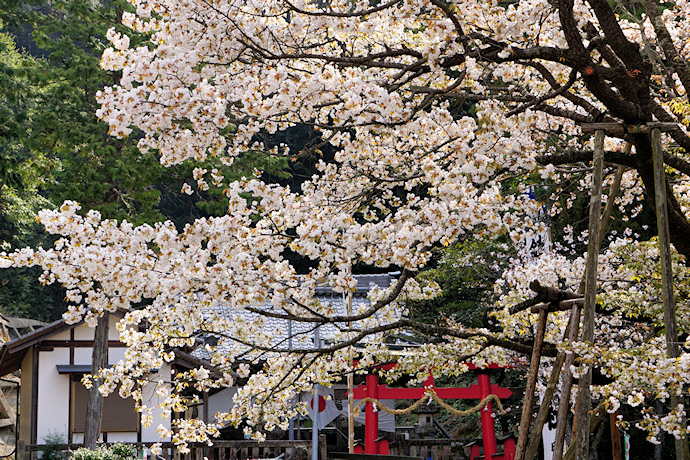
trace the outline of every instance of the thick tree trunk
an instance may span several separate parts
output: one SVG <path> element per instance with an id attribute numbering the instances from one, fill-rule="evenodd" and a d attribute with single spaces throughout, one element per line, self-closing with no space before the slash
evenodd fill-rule
<path id="1" fill-rule="evenodd" d="M 89 393 L 89 398 L 87 406 L 84 441 L 85 447 L 91 449 L 95 449 L 99 438 L 103 403 L 103 398 L 98 389 L 103 381 L 99 378 L 94 381 Z M 108 341 L 109 315 L 106 311 L 99 319 L 94 334 L 91 374 L 95 376 L 104 368 L 107 366 L 108 358 Z"/>
<path id="2" fill-rule="evenodd" d="M 670 185 L 666 181 L 665 185 L 666 191 L 666 217 L 668 224 L 670 242 L 673 244 L 676 250 L 690 261 L 690 239 L 686 237 L 690 232 L 690 223 L 684 214 Z M 636 170 L 640 176 L 648 199 L 653 209 L 657 210 L 656 201 L 656 184 L 654 173 L 652 146 L 650 136 L 644 135 L 640 135 L 635 138 L 636 161 L 637 160 Z"/>

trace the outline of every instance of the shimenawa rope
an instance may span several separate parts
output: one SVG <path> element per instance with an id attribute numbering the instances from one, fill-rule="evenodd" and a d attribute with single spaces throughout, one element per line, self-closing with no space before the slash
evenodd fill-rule
<path id="1" fill-rule="evenodd" d="M 498 396 L 494 394 L 490 394 L 473 407 L 467 410 L 459 410 L 451 406 L 441 399 L 433 389 L 429 389 L 425 395 L 408 407 L 403 409 L 393 409 L 386 406 L 378 400 L 368 397 L 361 400 L 354 409 L 354 416 L 358 415 L 360 406 L 368 402 L 375 404 L 378 409 L 393 415 L 401 415 L 408 414 L 416 410 L 426 401 L 430 398 L 437 402 L 440 406 L 454 414 L 460 416 L 465 416 L 481 410 L 490 402 L 494 401 L 497 406 L 499 415 L 507 412 L 503 407 Z"/>

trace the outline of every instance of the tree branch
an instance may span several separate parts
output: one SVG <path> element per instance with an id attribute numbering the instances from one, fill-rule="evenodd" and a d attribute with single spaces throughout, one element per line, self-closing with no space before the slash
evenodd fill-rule
<path id="1" fill-rule="evenodd" d="M 537 156 L 536 161 L 544 166 L 549 164 L 558 165 L 571 164 L 581 162 L 591 162 L 593 159 L 593 151 L 589 150 L 578 150 L 574 151 L 569 151 L 563 154 L 545 155 Z M 634 168 L 636 167 L 635 157 L 618 151 L 604 151 L 604 161 L 608 163 L 612 163 Z"/>

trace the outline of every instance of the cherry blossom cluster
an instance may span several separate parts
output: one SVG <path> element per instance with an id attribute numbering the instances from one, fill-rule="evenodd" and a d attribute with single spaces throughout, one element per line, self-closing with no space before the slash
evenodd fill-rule
<path id="1" fill-rule="evenodd" d="M 507 308 L 530 297 L 529 281 L 576 291 L 583 276 L 585 257 L 578 257 L 573 243 L 588 236 L 566 226 L 566 236 L 535 256 L 525 249 L 528 242 L 549 232 L 545 216 L 566 215 L 577 197 L 559 188 L 565 174 L 581 173 L 577 188 L 587 190 L 591 183 L 588 165 L 538 167 L 540 156 L 593 147 L 577 125 L 588 114 L 607 109 L 563 57 L 532 59 L 530 54 L 569 47 L 558 11 L 549 0 L 527 0 L 509 4 L 474 0 L 398 0 L 375 6 L 367 2 L 286 0 L 130 0 L 132 11 L 122 13 L 122 23 L 135 34 L 148 34 L 150 44 L 133 47 L 130 37 L 111 28 L 101 66 L 122 75 L 118 84 L 99 91 L 99 115 L 115 137 L 139 136 L 139 149 L 157 151 L 164 166 L 216 157 L 229 167 L 239 154 L 257 150 L 272 155 L 320 155 L 319 145 L 298 153 L 260 140 L 298 125 L 311 127 L 336 152 L 333 160 L 322 159 L 299 189 L 265 182 L 260 175 L 230 182 L 217 171 L 196 167 L 192 176 L 199 190 L 221 187 L 229 203 L 225 216 L 198 220 L 179 230 L 170 222 L 138 226 L 103 219 L 96 211 L 82 212 L 77 202 L 65 202 L 59 210 L 41 212 L 38 221 L 59 238 L 51 249 L 26 249 L 0 257 L 0 266 L 41 266 L 41 282 L 65 285 L 70 306 L 65 318 L 94 325 L 104 311 L 126 311 L 118 331 L 128 347 L 123 361 L 104 372 L 103 393 L 116 390 L 137 400 L 145 421 L 151 418 L 140 386 L 180 348 L 203 349 L 210 366 L 187 370 L 156 387 L 166 413 L 180 412 L 193 402 L 182 395 L 190 388 L 200 391 L 234 385 L 239 377 L 246 380 L 231 407 L 211 424 L 182 419 L 160 433 L 179 443 L 210 440 L 220 423 L 244 424 L 248 433 L 261 439 L 263 430 L 286 427 L 289 418 L 307 409 L 293 399 L 316 384 L 327 385 L 381 362 L 397 359 L 400 364 L 387 375 L 392 379 L 407 372 L 422 382 L 429 371 L 449 375 L 467 371 L 468 365 L 509 364 L 521 360 L 514 351 L 495 343 L 518 344 L 534 335 L 535 315 L 526 312 L 510 315 Z M 652 243 L 637 242 L 630 228 L 599 256 L 600 303 L 611 311 L 597 317 L 597 337 L 594 344 L 574 343 L 567 351 L 577 353 L 576 374 L 584 364 L 596 365 L 615 382 L 595 389 L 594 396 L 607 399 L 611 409 L 687 391 L 687 382 L 673 377 L 686 371 L 686 353 L 677 363 L 665 359 L 664 345 L 652 332 L 660 322 L 658 256 Z M 384 344 L 389 332 L 411 325 L 406 316 L 409 302 L 438 295 L 440 287 L 414 278 L 427 266 L 435 251 L 463 239 L 504 237 L 517 247 L 518 258 L 497 284 L 493 320 L 500 330 L 470 329 L 449 317 L 444 343 L 426 344 L 395 358 Z M 356 290 L 352 266 L 401 271 L 400 279 L 388 288 L 371 289 L 369 305 L 357 307 L 349 319 L 316 298 L 317 289 L 326 286 L 339 296 Z M 318 351 L 306 334 L 296 335 L 291 345 L 275 342 L 268 317 L 310 324 L 330 324 L 337 330 Z M 624 13 L 617 19 L 626 37 L 639 43 L 652 62 L 664 62 L 652 19 Z M 690 3 L 681 1 L 668 5 L 660 17 L 685 60 L 688 56 Z M 621 176 L 621 191 L 611 199 L 630 219 L 640 211 L 643 194 L 640 178 L 632 169 Z M 653 66 L 654 102 L 662 112 L 679 113 L 678 96 L 670 88 L 677 75 L 664 80 L 662 64 Z M 572 7 L 573 26 L 589 34 L 603 29 L 589 3 L 575 0 Z M 688 323 L 687 271 L 677 260 L 679 321 L 684 331 Z M 567 323 L 567 311 L 550 315 L 546 340 L 559 344 Z M 566 198 L 549 209 L 528 194 L 534 186 L 549 187 Z M 675 416 L 655 420 L 651 414 L 642 427 L 684 433 Z M 690 192 L 686 180 L 672 184 L 684 213 L 689 214 Z M 315 263 L 306 273 L 299 273 L 286 256 L 289 251 Z M 608 139 L 606 151 L 624 151 L 624 142 Z M 544 107 L 536 96 L 555 92 Z M 595 39 L 585 44 L 601 60 Z M 200 343 L 212 335 L 217 344 Z M 181 191 L 194 193 L 187 183 Z"/>

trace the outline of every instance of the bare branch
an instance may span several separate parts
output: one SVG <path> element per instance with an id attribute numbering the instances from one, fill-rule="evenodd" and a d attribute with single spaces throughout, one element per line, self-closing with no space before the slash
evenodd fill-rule
<path id="1" fill-rule="evenodd" d="M 330 11 L 320 11 L 316 12 L 303 10 L 294 6 L 289 0 L 283 0 L 285 3 L 292 11 L 309 16 L 319 16 L 343 18 L 349 18 L 365 16 L 371 14 L 387 9 L 403 1 L 404 0 L 393 0 L 367 10 L 359 11 L 355 11 L 348 13 L 341 13 Z"/>

